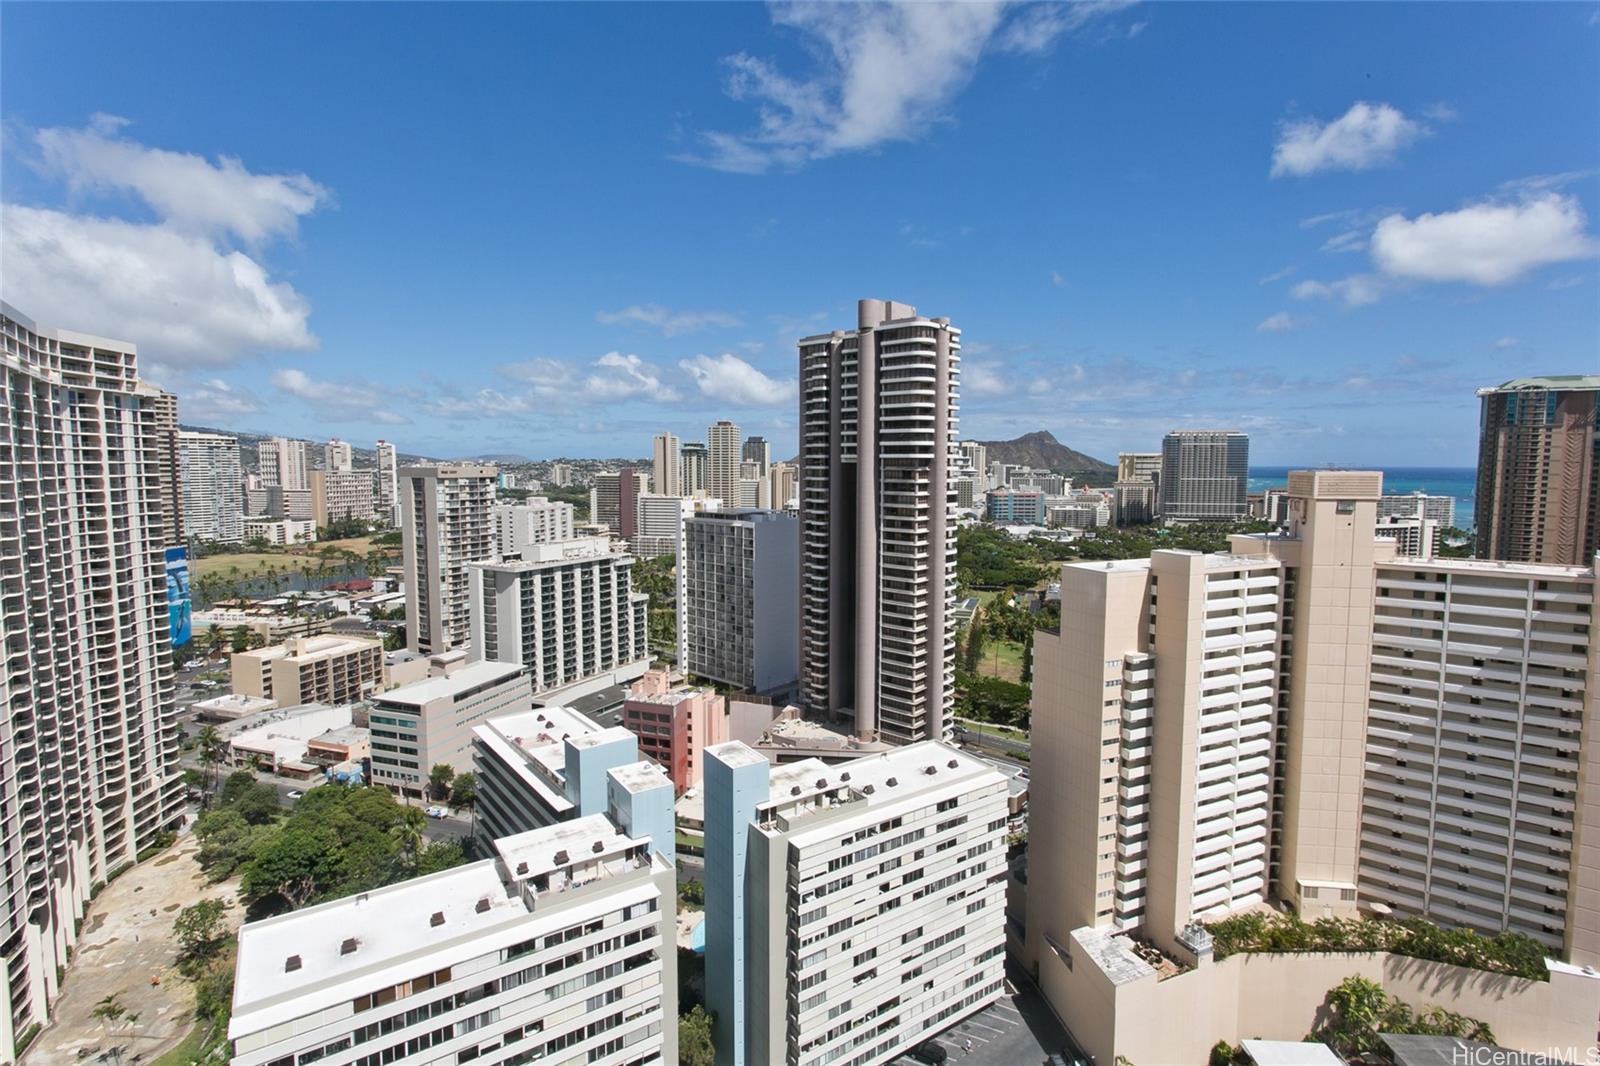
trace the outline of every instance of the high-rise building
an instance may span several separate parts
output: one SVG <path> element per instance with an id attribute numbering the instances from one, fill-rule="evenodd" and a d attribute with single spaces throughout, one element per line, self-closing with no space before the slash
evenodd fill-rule
<path id="1" fill-rule="evenodd" d="M 311 477 L 312 519 L 320 529 L 334 522 L 350 519 L 369 520 L 374 514 L 373 486 L 375 481 L 370 470 L 329 470 L 313 471 Z"/>
<path id="2" fill-rule="evenodd" d="M 380 439 L 375 445 L 376 465 L 375 498 L 379 517 L 385 522 L 398 524 L 397 510 L 399 499 L 397 453 L 395 444 Z"/>
<path id="3" fill-rule="evenodd" d="M 351 470 L 353 465 L 353 448 L 348 442 L 333 437 L 324 446 L 324 468 L 330 472 L 347 472 Z"/>
<path id="4" fill-rule="evenodd" d="M 705 998 L 712 1015 L 716 1062 L 730 1066 L 831 1062 L 886 1063 L 938 1031 L 997 1000 L 1004 992 L 1007 785 L 992 767 L 941 743 L 922 742 L 830 766 L 815 757 L 776 767 L 743 742 L 732 741 L 705 750 Z"/>
<path id="5" fill-rule="evenodd" d="M 638 522 L 636 534 L 630 543 L 634 553 L 643 558 L 653 558 L 663 555 L 679 555 L 684 521 L 694 514 L 694 501 L 689 498 L 644 493 L 637 498 Z"/>
<path id="6" fill-rule="evenodd" d="M 511 1064 L 576 1060 L 594 1066 L 677 1062 L 675 868 L 652 849 L 649 837 L 600 814 L 497 840 L 491 858 L 245 925 L 240 931 L 230 1028 L 235 1066 L 265 1066 L 322 1059 L 359 1064 L 430 1061 Z"/>
<path id="7" fill-rule="evenodd" d="M 1154 482 L 1159 479 L 1163 458 L 1163 453 L 1140 453 L 1127 452 L 1118 454 L 1118 462 L 1117 481 L 1134 481 L 1145 480 Z"/>
<path id="8" fill-rule="evenodd" d="M 656 493 L 666 496 L 684 495 L 681 489 L 681 454 L 679 437 L 669 432 L 663 432 L 655 437 L 653 443 L 653 486 Z"/>
<path id="9" fill-rule="evenodd" d="M 1478 558 L 1584 566 L 1591 561 L 1600 543 L 1600 394 L 1600 374 L 1518 378 L 1478 392 L 1482 407 L 1475 507 Z"/>
<path id="10" fill-rule="evenodd" d="M 687 518 L 680 567 L 684 571 L 685 599 L 678 609 L 685 617 L 687 647 L 684 668 L 688 673 L 757 693 L 783 693 L 792 690 L 798 677 L 799 567 L 799 529 L 795 517 L 771 510 L 722 510 Z"/>
<path id="11" fill-rule="evenodd" d="M 1001 524 L 1030 525 L 1044 525 L 1046 521 L 1046 509 L 1045 494 L 1040 490 L 1003 487 L 992 490 L 986 494 L 986 514 L 989 520 Z"/>
<path id="12" fill-rule="evenodd" d="M 385 659 L 382 641 L 351 636 L 319 635 L 298 637 L 282 644 L 232 654 L 230 665 L 233 693 L 243 696 L 275 700 L 280 708 L 312 703 L 345 704 L 358 702 L 385 685 Z"/>
<path id="13" fill-rule="evenodd" d="M 169 392 L 158 390 L 151 401 L 156 427 L 156 454 L 163 522 L 167 545 L 180 545 L 186 539 L 182 517 L 183 489 L 178 446 L 179 420 L 177 397 Z"/>
<path id="14" fill-rule="evenodd" d="M 306 491 L 309 487 L 309 465 L 306 441 L 285 438 L 267 438 L 258 443 L 258 467 L 264 485 L 268 487 L 279 487 L 287 491 Z"/>
<path id="15" fill-rule="evenodd" d="M 758 476 L 765 477 L 772 463 L 770 444 L 763 436 L 751 436 L 744 441 L 741 450 L 741 462 L 755 462 L 758 466 Z"/>
<path id="16" fill-rule="evenodd" d="M 729 420 L 720 420 L 707 429 L 706 491 L 709 495 L 723 500 L 726 506 L 736 506 L 739 498 L 738 483 L 740 477 L 741 449 L 741 428 Z"/>
<path id="17" fill-rule="evenodd" d="M 797 472 L 795 465 L 778 461 L 770 467 L 768 478 L 769 485 L 768 504 L 771 508 L 783 510 L 796 500 Z"/>
<path id="18" fill-rule="evenodd" d="M 1392 517 L 1410 518 L 1420 516 L 1442 528 L 1455 526 L 1456 499 L 1452 496 L 1430 495 L 1420 491 L 1401 494 L 1387 493 L 1380 497 L 1377 508 L 1377 516 L 1380 521 Z"/>
<path id="19" fill-rule="evenodd" d="M 770 482 L 763 472 L 760 464 L 754 461 L 741 461 L 736 502 L 725 501 L 723 505 L 743 509 L 770 509 Z"/>
<path id="20" fill-rule="evenodd" d="M 802 585 L 803 589 L 802 697 L 810 713 L 853 719 L 857 735 L 899 743 L 943 738 L 951 727 L 955 638 L 949 620 L 955 594 L 954 457 L 957 435 L 960 332 L 945 318 L 922 318 L 909 305 L 862 299 L 856 328 L 800 340 Z"/>
<path id="21" fill-rule="evenodd" d="M 542 497 L 531 497 L 515 504 L 497 504 L 492 510 L 498 554 L 508 556 L 519 555 L 527 545 L 542 544 L 571 539 L 574 535 L 574 509 L 571 504 Z"/>
<path id="22" fill-rule="evenodd" d="M 648 667 L 647 625 L 648 595 L 634 591 L 630 580 L 634 557 L 614 552 L 608 537 L 588 537 L 554 543 L 526 545 L 519 559 L 468 563 L 471 658 L 520 665 L 531 678 L 536 699 L 554 703 L 639 677 Z"/>
<path id="23" fill-rule="evenodd" d="M 1162 465 L 1158 480 L 1159 512 L 1162 520 L 1179 522 L 1202 521 L 1232 521 L 1248 514 L 1248 436 L 1242 432 L 1213 430 L 1180 430 L 1168 434 L 1163 440 Z"/>
<path id="24" fill-rule="evenodd" d="M 637 736 L 640 752 L 664 770 L 678 793 L 700 785 L 704 774 L 704 749 L 729 740 L 729 718 L 726 698 L 710 688 L 672 687 L 669 674 L 663 670 L 651 670 L 631 686 L 622 707 L 621 724 Z"/>
<path id="25" fill-rule="evenodd" d="M 959 445 L 962 456 L 965 460 L 968 467 L 979 476 L 986 477 L 989 464 L 986 445 L 975 441 L 961 441 Z"/>
<path id="26" fill-rule="evenodd" d="M 244 510 L 239 444 L 237 438 L 215 434 L 184 431 L 178 435 L 179 465 L 186 538 L 204 542 L 239 543 L 244 540 L 243 527 Z"/>
<path id="27" fill-rule="evenodd" d="M 406 591 L 408 647 L 423 654 L 434 654 L 465 645 L 470 635 L 467 563 L 496 557 L 495 529 L 493 520 L 496 468 L 477 464 L 449 464 L 435 467 L 409 467 L 399 470 L 401 483 L 403 560 Z"/>
<path id="28" fill-rule="evenodd" d="M 572 482 L 572 467 L 568 463 L 552 462 L 549 469 L 549 480 L 554 487 L 568 487 Z"/>
<path id="29" fill-rule="evenodd" d="M 1192 921 L 1215 919 L 1275 898 L 1309 919 L 1377 911 L 1495 934 L 1507 930 L 1533 937 L 1559 958 L 1581 965 L 1600 961 L 1600 867 L 1586 860 L 1600 837 L 1600 807 L 1580 800 L 1600 783 L 1600 763 L 1582 754 L 1600 702 L 1593 680 L 1600 649 L 1592 634 L 1595 568 L 1403 557 L 1376 534 L 1382 474 L 1356 471 L 1299 471 L 1290 473 L 1287 531 L 1233 537 L 1227 554 L 1157 551 L 1148 559 L 1063 566 L 1062 601 L 1078 605 L 1055 630 L 1035 634 L 1032 755 L 1070 784 L 1030 795 L 1030 836 L 1055 843 L 1029 855 L 1026 957 L 1050 971 L 1079 930 L 1134 931 L 1166 950 L 1193 955 Z M 1042 976 L 1045 989 L 1066 987 L 1057 971 Z"/>
<path id="30" fill-rule="evenodd" d="M 161 480 L 162 420 L 158 390 L 140 381 L 134 345 L 38 325 L 8 305 L 0 304 L 0 482 L 11 499 L 0 511 L 0 615 L 7 639 L 0 646 L 5 681 L 0 681 L 0 839 L 6 859 L 0 866 L 0 947 L 7 978 L 0 981 L 0 1046 L 7 1055 L 28 1027 L 47 1023 L 88 901 L 95 889 L 181 819 L 182 801 L 164 553 L 173 538 L 164 521 Z"/>
<path id="31" fill-rule="evenodd" d="M 1156 518 L 1156 487 L 1154 481 L 1140 479 L 1129 481 L 1118 480 L 1114 485 L 1115 515 L 1116 524 L 1120 526 L 1151 523 Z"/>
<path id="32" fill-rule="evenodd" d="M 424 791 L 433 765 L 448 764 L 458 773 L 472 769 L 472 729 L 493 716 L 527 708 L 531 695 L 528 677 L 514 664 L 482 661 L 468 662 L 460 649 L 433 658 L 429 665 L 430 676 L 372 696 L 369 717 L 372 732 L 372 782 L 418 796 Z"/>
<path id="33" fill-rule="evenodd" d="M 682 444 L 680 452 L 681 495 L 690 496 L 708 493 L 708 453 L 706 445 L 700 442 L 688 441 Z"/>

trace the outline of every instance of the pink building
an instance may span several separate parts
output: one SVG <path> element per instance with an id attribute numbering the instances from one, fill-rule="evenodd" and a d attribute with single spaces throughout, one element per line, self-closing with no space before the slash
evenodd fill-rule
<path id="1" fill-rule="evenodd" d="M 651 670 L 635 682 L 623 707 L 622 724 L 637 736 L 641 753 L 665 769 L 679 793 L 699 783 L 703 775 L 703 748 L 729 740 L 728 716 L 725 698 L 711 690 L 687 688 L 672 690 L 669 676 L 665 671 Z"/>

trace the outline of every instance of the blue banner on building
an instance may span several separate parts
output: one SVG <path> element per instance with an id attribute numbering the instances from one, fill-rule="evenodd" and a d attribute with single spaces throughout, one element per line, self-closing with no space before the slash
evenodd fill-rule
<path id="1" fill-rule="evenodd" d="M 185 546 L 165 549 L 165 566 L 169 611 L 169 621 L 172 646 L 176 648 L 189 644 L 192 634 L 192 614 L 188 552 Z"/>

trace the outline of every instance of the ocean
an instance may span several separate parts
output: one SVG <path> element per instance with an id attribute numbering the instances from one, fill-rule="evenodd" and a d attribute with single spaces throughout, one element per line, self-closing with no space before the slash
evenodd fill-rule
<path id="1" fill-rule="evenodd" d="M 1456 497 L 1456 527 L 1470 531 L 1474 524 L 1475 468 L 1403 468 L 1382 468 L 1385 493 L 1410 493 L 1420 490 L 1432 495 L 1447 495 Z M 1286 486 L 1288 470 L 1304 467 L 1251 467 L 1248 491 L 1258 492 L 1269 488 Z"/>

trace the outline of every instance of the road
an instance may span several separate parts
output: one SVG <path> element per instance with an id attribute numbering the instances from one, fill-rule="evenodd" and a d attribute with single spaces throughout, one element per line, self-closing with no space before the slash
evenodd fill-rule
<path id="1" fill-rule="evenodd" d="M 955 725 L 954 738 L 964 745 L 983 748 L 1000 753 L 1027 754 L 1030 750 L 1029 741 L 1013 739 L 997 731 L 986 729 L 977 723 L 972 726 Z"/>

